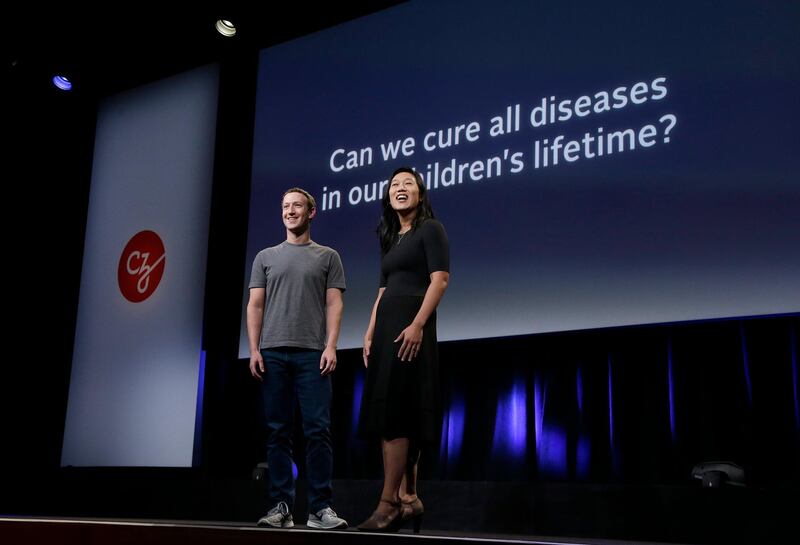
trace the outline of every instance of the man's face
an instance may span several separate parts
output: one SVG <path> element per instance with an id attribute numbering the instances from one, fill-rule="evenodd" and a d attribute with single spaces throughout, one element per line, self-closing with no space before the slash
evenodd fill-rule
<path id="1" fill-rule="evenodd" d="M 311 219 L 315 216 L 316 210 L 309 210 L 307 197 L 301 193 L 293 192 L 285 194 L 282 203 L 282 216 L 284 224 L 288 230 L 295 232 L 302 232 L 307 229 Z"/>

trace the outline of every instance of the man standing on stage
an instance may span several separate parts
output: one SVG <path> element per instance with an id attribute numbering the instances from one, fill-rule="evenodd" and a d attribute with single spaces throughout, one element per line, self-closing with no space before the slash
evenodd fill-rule
<path id="1" fill-rule="evenodd" d="M 346 528 L 348 523 L 331 509 L 333 460 L 330 428 L 331 376 L 337 364 L 336 351 L 343 309 L 342 293 L 346 287 L 341 259 L 336 251 L 311 241 L 310 224 L 316 213 L 315 199 L 303 189 L 293 188 L 283 193 L 282 216 L 286 231 L 286 241 L 261 251 L 254 260 L 249 287 L 250 291 L 247 309 L 247 324 L 250 352 L 250 370 L 253 377 L 262 381 L 267 425 L 269 430 L 268 447 L 269 498 L 272 508 L 257 522 L 261 526 L 292 528 L 294 524 L 291 512 L 294 505 L 295 487 L 292 465 L 292 435 L 295 398 L 299 401 L 306 444 L 309 506 L 308 527 L 320 529 Z"/>

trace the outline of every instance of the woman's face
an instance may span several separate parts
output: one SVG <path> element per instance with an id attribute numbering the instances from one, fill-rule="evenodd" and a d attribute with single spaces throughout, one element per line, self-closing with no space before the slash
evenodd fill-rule
<path id="1" fill-rule="evenodd" d="M 420 199 L 419 189 L 414 174 L 407 172 L 400 172 L 391 179 L 389 187 L 389 194 L 391 207 L 398 212 L 414 210 L 419 205 Z"/>

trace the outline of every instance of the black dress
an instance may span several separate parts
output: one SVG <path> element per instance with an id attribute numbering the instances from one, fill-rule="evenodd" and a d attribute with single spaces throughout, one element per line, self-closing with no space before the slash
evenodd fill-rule
<path id="1" fill-rule="evenodd" d="M 401 344 L 393 342 L 404 329 L 410 325 L 420 308 L 430 281 L 430 273 L 438 271 L 449 272 L 449 252 L 447 236 L 441 223 L 430 218 L 417 228 L 395 238 L 395 243 L 382 257 L 380 287 L 386 287 L 378 305 L 359 420 L 359 436 L 367 438 L 388 438 L 405 437 L 421 441 L 433 442 L 439 439 L 438 362 L 438 348 L 436 334 L 436 312 L 432 313 L 423 329 L 423 339 L 418 355 L 410 361 L 400 361 L 398 354 Z"/>

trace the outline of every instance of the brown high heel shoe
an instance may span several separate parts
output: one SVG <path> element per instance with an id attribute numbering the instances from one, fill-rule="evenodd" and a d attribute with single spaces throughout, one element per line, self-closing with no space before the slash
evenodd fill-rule
<path id="1" fill-rule="evenodd" d="M 403 522 L 403 510 L 399 501 L 392 501 L 381 498 L 379 501 L 390 505 L 395 509 L 389 514 L 382 514 L 376 509 L 368 519 L 357 526 L 357 530 L 371 532 L 394 532 L 398 531 Z"/>
<path id="2" fill-rule="evenodd" d="M 404 524 L 409 521 L 412 521 L 413 525 L 413 532 L 416 534 L 420 533 L 424 511 L 424 505 L 418 497 L 410 502 L 402 501 L 402 521 Z"/>

